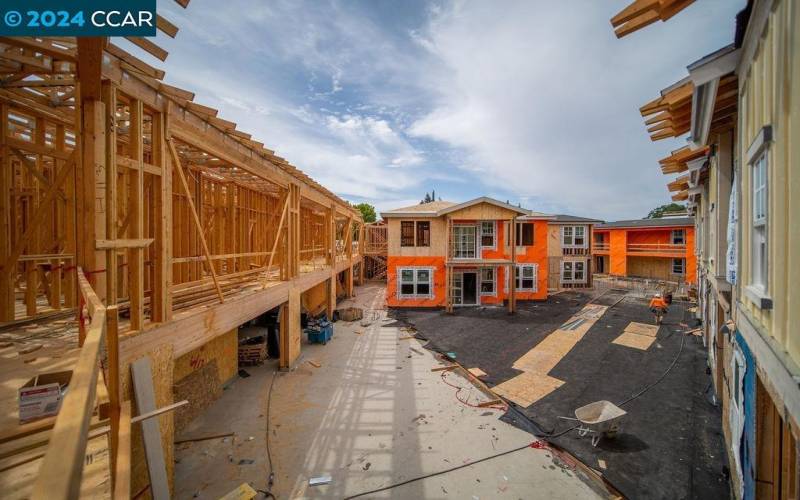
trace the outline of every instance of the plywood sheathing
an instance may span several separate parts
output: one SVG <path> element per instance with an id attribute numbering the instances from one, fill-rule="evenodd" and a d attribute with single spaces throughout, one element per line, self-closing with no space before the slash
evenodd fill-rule
<path id="1" fill-rule="evenodd" d="M 187 424 L 222 394 L 223 385 L 236 375 L 238 368 L 238 328 L 213 339 L 206 344 L 176 359 L 173 372 L 175 401 L 188 400 L 188 404 L 176 410 L 175 415 L 175 426 L 176 432 L 180 432 Z"/>
<path id="2" fill-rule="evenodd" d="M 612 343 L 642 350 L 647 350 L 653 343 L 656 339 L 658 331 L 658 326 L 645 324 L 636 322 L 630 322 L 621 335 L 615 339 Z"/>
<path id="3" fill-rule="evenodd" d="M 147 353 L 151 360 L 156 407 L 160 408 L 173 403 L 173 350 L 171 345 L 165 344 Z M 135 493 L 144 489 L 149 484 L 147 468 L 143 447 L 141 425 L 132 425 L 131 452 L 131 491 Z M 174 423 L 174 412 L 165 412 L 158 417 L 161 432 L 162 444 L 171 492 L 173 488 L 173 477 L 174 463 L 173 459 Z M 132 400 L 132 390 L 129 364 L 136 360 L 132 358 L 126 365 L 121 367 L 120 373 L 125 375 L 122 381 L 122 389 L 123 399 Z"/>
<path id="4" fill-rule="evenodd" d="M 564 382 L 548 375 L 551 370 L 563 359 L 607 310 L 608 306 L 592 304 L 587 305 L 515 362 L 512 367 L 523 372 L 523 373 L 492 388 L 496 393 L 520 406 L 527 407 L 559 388 Z"/>

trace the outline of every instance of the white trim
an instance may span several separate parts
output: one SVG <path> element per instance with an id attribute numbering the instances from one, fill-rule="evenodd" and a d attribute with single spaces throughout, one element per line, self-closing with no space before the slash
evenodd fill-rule
<path id="1" fill-rule="evenodd" d="M 483 267 L 478 269 L 478 294 L 482 297 L 486 296 L 491 297 L 497 297 L 497 269 L 496 265 L 491 267 Z M 484 270 L 491 270 L 493 274 L 492 273 L 493 292 L 482 292 L 482 285 L 484 282 L 482 274 Z"/>
<path id="2" fill-rule="evenodd" d="M 587 275 L 586 271 L 588 266 L 587 265 L 587 260 L 567 259 L 561 261 L 560 272 L 559 278 L 561 283 L 584 284 L 587 282 Z M 579 280 L 575 279 L 576 264 L 581 264 L 583 267 L 582 271 L 583 275 L 583 278 Z M 565 279 L 564 274 L 566 264 L 570 264 L 571 269 L 570 271 L 571 275 L 570 279 Z"/>
<path id="3" fill-rule="evenodd" d="M 493 220 L 487 221 L 483 220 L 479 222 L 479 236 L 480 240 L 479 245 L 481 250 L 485 249 L 496 250 L 497 248 L 497 221 Z M 490 246 L 483 246 L 483 224 L 488 223 L 492 224 L 492 234 L 493 244 Z"/>
<path id="4" fill-rule="evenodd" d="M 435 272 L 435 268 L 428 266 L 405 266 L 396 268 L 396 288 L 397 300 L 429 299 L 434 298 Z M 402 271 L 412 271 L 414 274 L 413 284 L 415 291 L 420 283 L 418 280 L 418 271 L 429 271 L 429 294 L 402 294 L 402 287 L 403 283 L 402 278 Z"/>
<path id="5" fill-rule="evenodd" d="M 516 285 L 515 292 L 538 292 L 538 263 L 518 263 L 515 268 L 519 270 L 519 276 L 517 276 L 517 272 L 515 269 L 514 273 L 516 281 Z M 522 279 L 530 279 L 523 277 L 524 269 L 526 268 L 531 268 L 533 276 L 533 288 L 525 288 L 521 286 Z"/>
<path id="6" fill-rule="evenodd" d="M 439 216 L 466 208 L 470 206 L 482 203 L 486 203 L 492 205 L 502 208 L 524 215 L 529 215 L 530 211 L 519 207 L 504 203 L 498 200 L 484 196 L 442 209 L 437 212 Z"/>

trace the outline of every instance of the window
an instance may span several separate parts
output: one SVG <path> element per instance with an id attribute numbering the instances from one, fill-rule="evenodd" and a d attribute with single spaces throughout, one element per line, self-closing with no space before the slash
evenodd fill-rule
<path id="1" fill-rule="evenodd" d="M 416 246 L 421 247 L 430 247 L 430 221 L 401 221 L 401 247 L 412 247 Z"/>
<path id="2" fill-rule="evenodd" d="M 585 230 L 585 226 L 575 226 L 575 232 L 574 245 L 577 247 L 585 247 L 586 245 Z"/>
<path id="3" fill-rule="evenodd" d="M 561 281 L 564 283 L 584 283 L 586 278 L 585 267 L 586 263 L 582 261 L 562 261 L 562 268 Z"/>
<path id="4" fill-rule="evenodd" d="M 685 233 L 684 229 L 677 229 L 672 231 L 672 235 L 671 237 L 673 245 L 685 245 Z"/>
<path id="5" fill-rule="evenodd" d="M 495 248 L 495 225 L 494 221 L 481 221 L 481 246 L 485 248 Z"/>
<path id="6" fill-rule="evenodd" d="M 516 286 L 516 291 L 529 291 L 533 292 L 537 291 L 537 283 L 538 265 L 534 264 L 518 264 L 515 270 Z"/>
<path id="7" fill-rule="evenodd" d="M 534 241 L 534 223 L 517 223 L 516 228 L 516 242 L 517 246 L 532 246 Z"/>
<path id="8" fill-rule="evenodd" d="M 414 233 L 414 221 L 401 221 L 401 247 L 411 247 L 415 246 Z"/>
<path id="9" fill-rule="evenodd" d="M 481 284 L 480 282 L 481 291 L 481 295 L 495 295 L 495 268 L 482 268 L 480 274 Z"/>
<path id="10" fill-rule="evenodd" d="M 768 205 L 767 176 L 768 158 L 765 151 L 752 162 L 751 175 L 751 182 L 752 222 L 751 231 L 753 247 L 751 261 L 751 284 L 759 288 L 762 293 L 766 291 L 767 281 L 767 227 Z"/>
<path id="11" fill-rule="evenodd" d="M 473 259 L 477 257 L 476 242 L 477 244 L 476 237 L 477 227 L 475 226 L 455 225 L 457 226 L 453 226 L 453 257 L 461 259 Z"/>
<path id="12" fill-rule="evenodd" d="M 422 247 L 426 247 L 430 246 L 430 221 L 416 221 L 416 246 Z"/>
<path id="13" fill-rule="evenodd" d="M 586 248 L 586 230 L 585 226 L 564 226 L 562 229 L 562 247 L 573 247 Z"/>
<path id="14" fill-rule="evenodd" d="M 672 261 L 672 273 L 678 275 L 683 275 L 685 272 L 685 259 L 679 258 L 673 258 Z"/>
<path id="15" fill-rule="evenodd" d="M 432 297 L 432 268 L 400 268 L 398 271 L 400 277 L 398 294 L 400 298 L 428 298 Z"/>

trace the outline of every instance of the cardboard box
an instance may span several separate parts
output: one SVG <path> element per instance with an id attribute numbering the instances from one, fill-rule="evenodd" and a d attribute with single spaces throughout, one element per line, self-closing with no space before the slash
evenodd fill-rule
<path id="1" fill-rule="evenodd" d="M 72 375 L 72 371 L 63 371 L 41 374 L 31 379 L 19 389 L 19 415 L 20 423 L 26 423 L 41 418 L 56 415 L 59 409 Z"/>

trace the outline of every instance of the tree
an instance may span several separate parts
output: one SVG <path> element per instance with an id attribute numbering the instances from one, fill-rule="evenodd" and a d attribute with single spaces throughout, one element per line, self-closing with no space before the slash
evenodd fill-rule
<path id="1" fill-rule="evenodd" d="M 368 203 L 363 202 L 354 206 L 361 212 L 363 219 L 365 223 L 371 223 L 376 221 L 376 212 L 374 206 Z"/>
<path id="2" fill-rule="evenodd" d="M 681 204 L 673 203 L 662 205 L 651 210 L 646 217 L 647 219 L 662 218 L 665 214 L 679 212 L 686 212 L 686 206 Z"/>
<path id="3" fill-rule="evenodd" d="M 425 196 L 420 202 L 420 204 L 424 204 L 429 203 L 435 201 L 435 197 L 431 194 L 426 192 L 425 195 Z M 434 193 L 435 195 L 435 190 Z"/>

